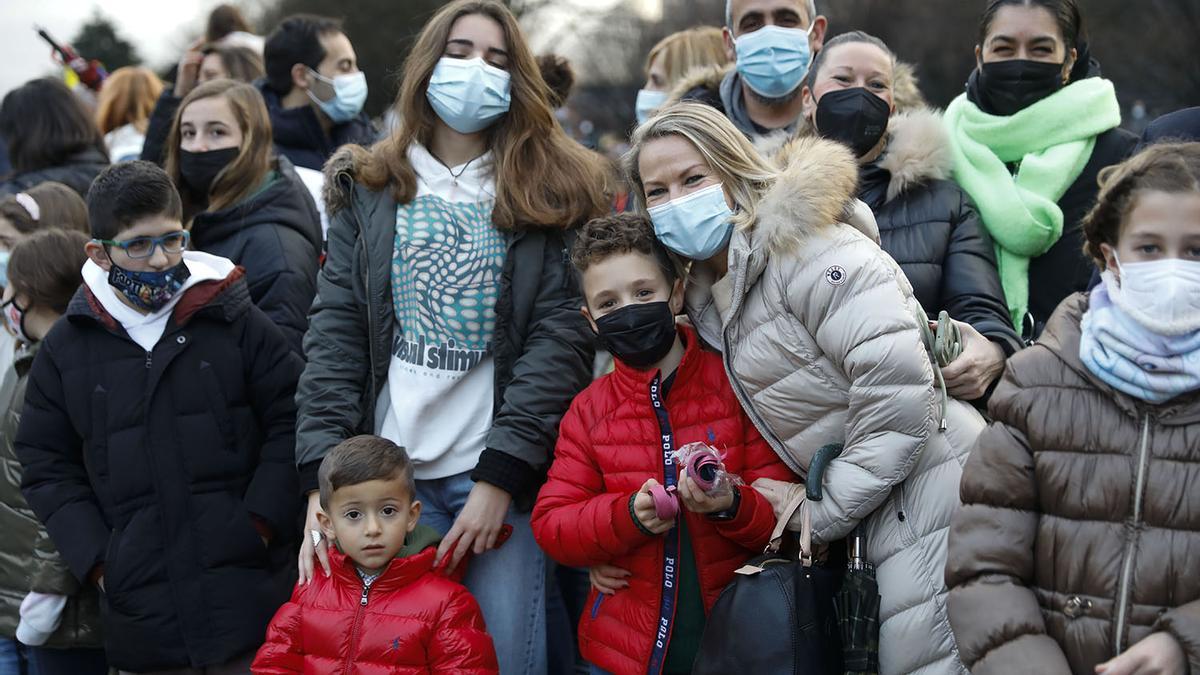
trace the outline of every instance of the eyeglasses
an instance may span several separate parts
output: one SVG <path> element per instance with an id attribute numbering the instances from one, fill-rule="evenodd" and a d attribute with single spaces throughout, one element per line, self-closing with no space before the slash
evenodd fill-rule
<path id="1" fill-rule="evenodd" d="M 158 237 L 138 237 L 124 241 L 96 239 L 98 243 L 119 248 L 131 259 L 144 259 L 152 256 L 157 248 L 161 247 L 166 254 L 178 254 L 186 250 L 190 240 L 190 233 L 186 231 L 177 231 Z"/>

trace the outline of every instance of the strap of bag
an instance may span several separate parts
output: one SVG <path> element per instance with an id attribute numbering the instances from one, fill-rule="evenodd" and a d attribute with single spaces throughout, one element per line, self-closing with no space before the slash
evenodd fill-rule
<path id="1" fill-rule="evenodd" d="M 780 549 L 784 532 L 795 514 L 799 512 L 801 516 L 801 530 L 799 534 L 799 540 L 801 551 L 801 561 L 804 566 L 811 566 L 813 561 L 812 548 L 811 506 L 806 496 L 804 485 L 798 484 L 792 488 L 792 497 L 780 515 L 772 534 L 767 550 L 772 553 L 777 553 Z"/>

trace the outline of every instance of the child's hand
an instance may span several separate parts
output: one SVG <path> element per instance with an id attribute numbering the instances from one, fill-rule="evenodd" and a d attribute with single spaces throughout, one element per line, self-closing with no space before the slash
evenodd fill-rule
<path id="1" fill-rule="evenodd" d="M 611 595 L 624 588 L 628 588 L 629 584 L 625 579 L 632 574 L 627 570 L 610 565 L 600 565 L 589 568 L 589 580 L 592 586 L 602 594 Z"/>
<path id="2" fill-rule="evenodd" d="M 659 520 L 650 493 L 650 489 L 659 484 L 653 477 L 645 482 L 636 495 L 634 502 L 634 509 L 637 519 L 645 529 L 656 535 L 666 534 L 674 525 L 674 520 Z"/>
<path id="3" fill-rule="evenodd" d="M 676 494 L 685 508 L 695 513 L 706 514 L 725 511 L 731 508 L 734 500 L 733 493 L 727 484 L 713 494 L 705 493 L 686 472 L 685 468 L 681 475 Z"/>
<path id="4" fill-rule="evenodd" d="M 1120 656 L 1095 667 L 1095 672 L 1100 675 L 1174 675 L 1187 672 L 1187 662 L 1183 649 L 1177 640 L 1169 632 L 1157 632 L 1143 639 L 1134 645 Z"/>

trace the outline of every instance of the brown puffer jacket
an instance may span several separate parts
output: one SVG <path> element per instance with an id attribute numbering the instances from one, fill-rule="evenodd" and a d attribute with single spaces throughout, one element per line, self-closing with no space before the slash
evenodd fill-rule
<path id="1" fill-rule="evenodd" d="M 1200 672 L 1200 394 L 1194 393 L 1154 407 L 1114 391 L 1089 372 L 1079 359 L 1080 322 L 1088 303 L 1086 294 L 1075 294 L 1061 304 L 1036 345 L 1010 358 L 1006 374 L 989 402 L 994 421 L 980 437 L 962 474 L 960 507 L 951 527 L 947 573 L 950 619 L 962 657 L 973 673 L 1087 673 L 1153 632 L 1169 631 L 1184 648 L 1193 674 Z"/>

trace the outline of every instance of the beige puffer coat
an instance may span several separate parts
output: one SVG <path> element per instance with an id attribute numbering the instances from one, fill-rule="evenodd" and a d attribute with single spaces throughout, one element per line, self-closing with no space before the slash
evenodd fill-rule
<path id="1" fill-rule="evenodd" d="M 947 528 L 958 503 L 957 487 L 968 449 L 984 425 L 981 416 L 964 402 L 948 402 L 948 432 L 938 431 L 943 402 L 913 314 L 919 306 L 901 269 L 872 240 L 871 235 L 839 222 L 854 194 L 858 168 L 851 153 L 839 143 L 805 137 L 786 146 L 787 169 L 759 206 L 755 226 L 734 232 L 729 251 L 730 305 L 721 313 L 714 302 L 712 279 L 697 267 L 687 294 L 688 312 L 704 340 L 723 350 L 727 372 L 745 409 L 782 459 L 799 475 L 805 476 L 815 450 L 829 443 L 844 443 L 844 450 L 824 474 L 824 499 L 812 505 L 814 540 L 829 543 L 847 536 L 861 521 L 865 526 L 869 560 L 876 565 L 881 594 L 881 673 L 963 673 L 945 610 L 944 562 Z"/>
<path id="2" fill-rule="evenodd" d="M 965 661 L 977 675 L 1032 673 L 1056 675 L 1094 673 L 1094 667 L 1156 631 L 1169 631 L 1183 647 L 1192 673 L 1200 673 L 1200 392 L 1180 397 L 1161 406 L 1151 406 L 1117 392 L 1094 376 L 1079 359 L 1081 319 L 1088 306 L 1087 295 L 1077 294 L 1062 302 L 1036 345 L 1013 356 L 988 406 L 995 421 L 979 438 L 961 482 L 963 505 L 953 520 L 947 572 L 950 616 Z"/>

